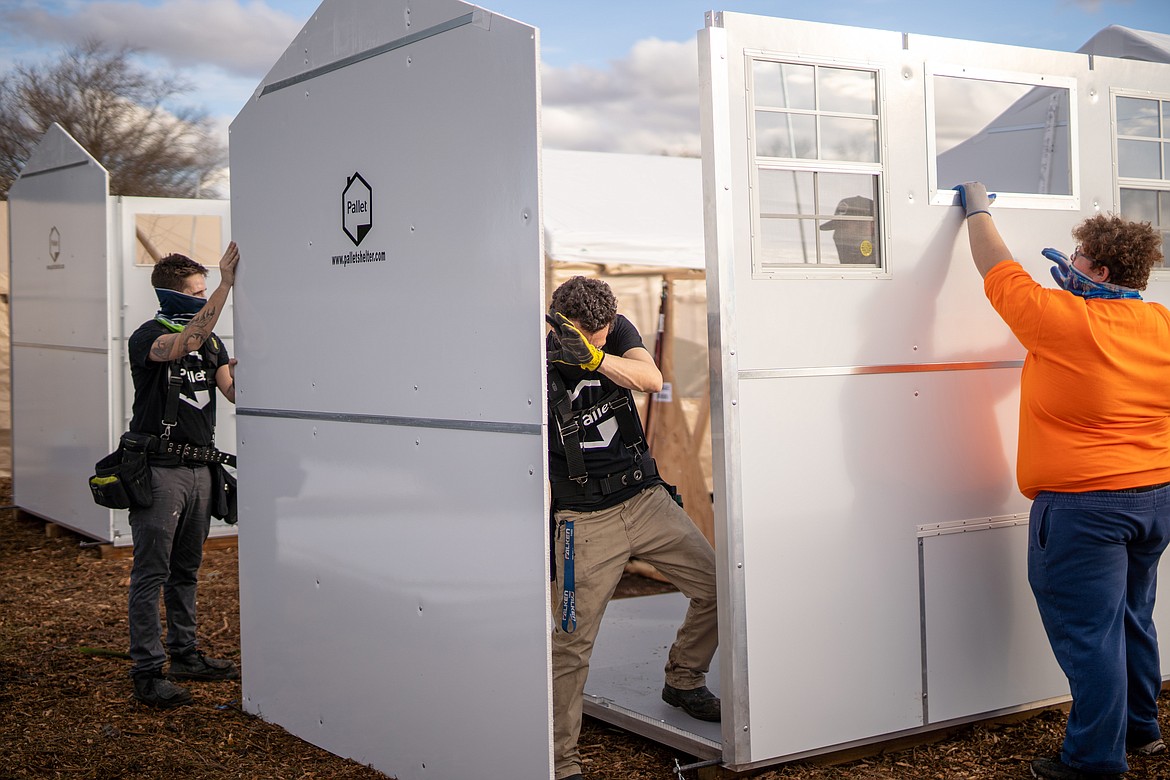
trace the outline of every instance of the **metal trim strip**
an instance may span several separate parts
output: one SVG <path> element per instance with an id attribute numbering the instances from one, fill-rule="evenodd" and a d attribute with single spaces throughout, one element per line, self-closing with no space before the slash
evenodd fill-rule
<path id="1" fill-rule="evenodd" d="M 1006 360 L 1004 361 L 950 362 L 914 364 L 898 364 L 863 366 L 837 366 L 771 369 L 741 370 L 738 375 L 740 380 L 804 377 L 841 376 L 959 371 L 1022 368 L 1024 360 Z"/>
<path id="2" fill-rule="evenodd" d="M 358 53 L 340 59 L 332 63 L 314 68 L 297 75 L 277 81 L 262 88 L 260 97 L 315 78 L 376 56 L 413 44 L 430 37 L 473 23 L 474 11 L 450 20 Z"/>
<path id="3" fill-rule="evenodd" d="M 109 350 L 106 348 L 73 346 L 23 342 L 13 342 L 11 346 L 17 347 L 65 351 L 101 354 L 108 354 Z"/>
<path id="4" fill-rule="evenodd" d="M 90 164 L 91 160 L 82 160 L 76 162 L 64 164 L 49 168 L 30 172 L 22 172 L 18 178 L 21 179 L 33 177 L 61 171 L 77 167 L 85 166 Z"/>
<path id="5" fill-rule="evenodd" d="M 471 431 L 528 435 L 542 435 L 542 426 L 538 424 L 432 418 L 405 417 L 381 415 L 348 413 L 238 407 L 236 411 L 237 416 L 308 420 L 374 425 Z"/>

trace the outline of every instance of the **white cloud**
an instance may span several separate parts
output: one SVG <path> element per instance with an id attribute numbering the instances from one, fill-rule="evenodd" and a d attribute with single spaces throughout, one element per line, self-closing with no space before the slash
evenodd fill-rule
<path id="1" fill-rule="evenodd" d="M 557 68 L 545 65 L 542 74 L 542 130 L 545 147 L 556 148 L 657 154 L 661 153 L 698 155 L 700 150 L 698 99 L 697 53 L 695 40 L 683 43 L 646 39 L 635 44 L 627 56 L 602 69 L 582 67 Z"/>
<path id="2" fill-rule="evenodd" d="M 122 0 L 105 0 L 57 7 L 27 4 L 0 11 L 0 19 L 9 35 L 20 34 L 43 43 L 49 41 L 70 45 L 88 38 L 96 38 L 116 45 L 125 43 L 165 59 L 178 68 L 202 64 L 213 64 L 229 72 L 255 77 L 263 75 L 282 53 L 301 28 L 303 22 L 270 8 L 260 0 L 241 3 L 236 0 L 167 0 L 156 6 Z"/>

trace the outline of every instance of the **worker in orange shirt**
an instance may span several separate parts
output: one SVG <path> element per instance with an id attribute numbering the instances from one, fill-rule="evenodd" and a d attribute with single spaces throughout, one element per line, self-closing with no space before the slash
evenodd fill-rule
<path id="1" fill-rule="evenodd" d="M 1158 562 L 1170 539 L 1170 310 L 1141 300 L 1152 268 L 1162 262 L 1161 237 L 1150 225 L 1100 213 L 1081 222 L 1071 233 L 1079 243 L 1069 259 L 1055 249 L 1043 250 L 1060 290 L 1042 287 L 1012 258 L 989 213 L 992 197 L 980 182 L 957 186 L 966 216 L 971 251 L 989 300 L 1028 352 L 1021 377 L 1017 480 L 1022 493 L 1033 500 L 1030 514 L 1028 564 L 1030 582 L 1052 650 L 1069 681 L 1073 700 L 1061 753 L 1032 761 L 1033 776 L 1061 780 L 1113 778 L 1128 770 L 1126 751 L 1150 755 L 1167 751 L 1158 727 L 1156 698 L 1162 683 L 1153 616 Z"/>

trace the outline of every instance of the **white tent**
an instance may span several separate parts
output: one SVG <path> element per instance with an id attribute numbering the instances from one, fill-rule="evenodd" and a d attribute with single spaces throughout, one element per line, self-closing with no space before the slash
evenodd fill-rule
<path id="1" fill-rule="evenodd" d="M 658 156 L 545 149 L 542 153 L 544 226 L 547 258 L 555 262 L 636 265 L 694 269 L 704 268 L 703 217 L 701 163 L 699 159 Z"/>
<path id="2" fill-rule="evenodd" d="M 1152 62 L 1170 63 L 1170 34 L 1138 30 L 1112 24 L 1098 32 L 1076 51 L 1080 53 L 1129 59 L 1134 59 Z"/>

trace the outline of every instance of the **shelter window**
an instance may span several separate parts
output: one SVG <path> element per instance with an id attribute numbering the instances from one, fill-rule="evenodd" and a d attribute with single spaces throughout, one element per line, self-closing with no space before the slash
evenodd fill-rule
<path id="1" fill-rule="evenodd" d="M 1170 256 L 1170 98 L 1134 97 L 1120 94 L 1115 96 L 1115 124 L 1120 214 L 1128 219 L 1148 221 L 1161 233 L 1163 256 Z M 1165 259 L 1161 267 L 1168 268 Z"/>
<path id="2" fill-rule="evenodd" d="M 216 215 L 200 214 L 182 214 L 136 213 L 135 218 L 136 246 L 136 264 L 151 266 L 167 255 L 175 253 L 182 254 L 207 267 L 218 267 L 222 247 L 223 233 L 222 218 Z"/>
<path id="3" fill-rule="evenodd" d="M 1074 192 L 1072 105 L 1072 89 L 1055 83 L 1058 79 L 1040 77 L 1015 80 L 965 77 L 936 73 L 931 77 L 932 116 L 936 190 L 952 198 L 951 187 L 967 181 L 983 181 L 992 192 L 1034 196 L 1071 196 Z"/>
<path id="4" fill-rule="evenodd" d="M 828 268 L 835 276 L 844 270 L 881 271 L 882 263 L 879 198 L 883 173 L 878 70 L 781 61 L 761 56 L 748 59 L 751 149 L 753 157 L 753 275 L 761 279 L 807 272 L 812 267 Z"/>

